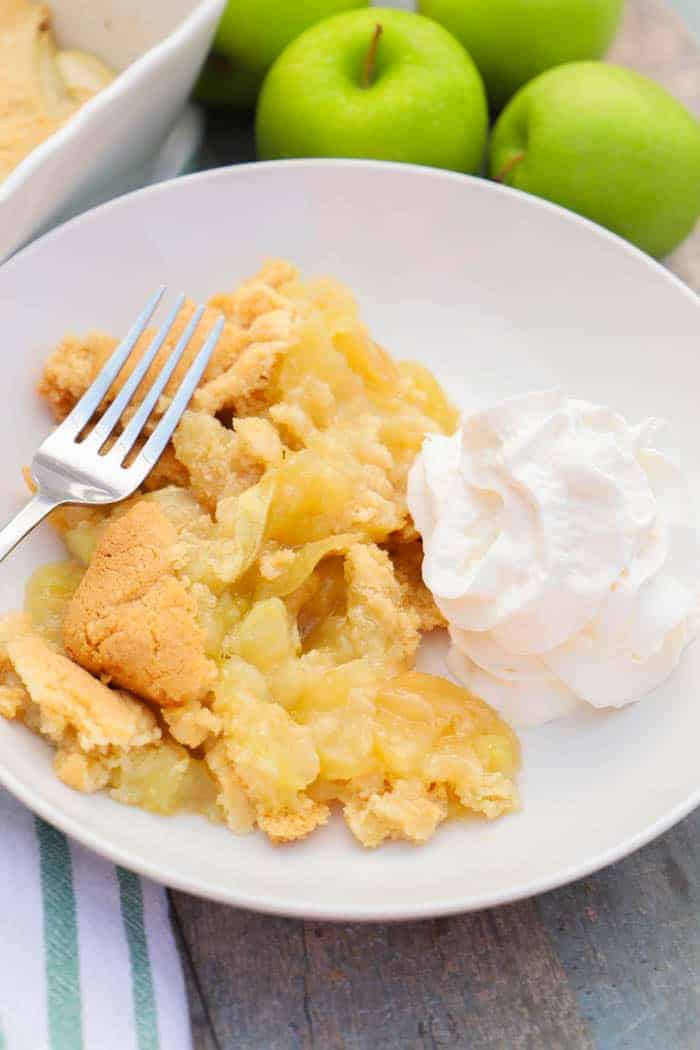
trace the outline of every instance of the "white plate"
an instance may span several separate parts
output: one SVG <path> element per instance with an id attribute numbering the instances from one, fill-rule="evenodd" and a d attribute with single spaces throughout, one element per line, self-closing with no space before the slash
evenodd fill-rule
<path id="1" fill-rule="evenodd" d="M 0 417 L 0 489 L 7 514 L 23 495 L 19 474 L 49 423 L 33 392 L 43 359 L 62 332 L 96 326 L 119 333 L 160 280 L 200 297 L 232 286 L 271 254 L 287 256 L 311 274 L 334 274 L 354 288 L 373 333 L 398 356 L 417 357 L 437 372 L 454 398 L 464 407 L 560 381 L 577 396 L 606 401 L 634 418 L 653 413 L 670 417 L 697 492 L 700 481 L 698 402 L 700 309 L 698 298 L 662 268 L 618 239 L 560 209 L 483 181 L 424 169 L 362 162 L 305 161 L 246 166 L 199 174 L 121 198 L 54 231 L 0 267 L 0 312 L 5 350 L 0 366 L 6 408 Z M 667 829 L 700 802 L 700 644 L 689 649 L 678 672 L 654 695 L 622 711 L 584 716 L 523 734 L 522 813 L 491 823 L 448 823 L 424 849 L 395 844 L 365 853 L 338 820 L 300 845 L 273 849 L 259 833 L 242 839 L 194 817 L 164 819 L 67 789 L 53 777 L 49 747 L 20 727 L 0 720 L 0 780 L 30 807 L 90 847 L 169 885 L 242 906 L 292 915 L 350 919 L 396 919 L 442 914 L 493 905 L 551 888 L 609 863 Z M 9 609 L 21 603 L 23 582 L 33 567 L 59 551 L 47 528 L 42 528 L 3 565 L 2 604 Z M 440 651 L 423 655 L 440 670 Z"/>

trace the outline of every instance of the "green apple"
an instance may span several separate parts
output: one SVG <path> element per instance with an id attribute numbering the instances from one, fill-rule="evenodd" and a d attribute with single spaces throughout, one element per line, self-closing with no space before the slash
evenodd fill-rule
<path id="1" fill-rule="evenodd" d="M 473 57 L 484 79 L 492 109 L 499 110 L 518 88 L 540 73 L 554 66 L 573 61 L 599 58 L 608 48 L 619 22 L 624 0 L 419 0 L 419 11 L 443 25 L 457 37 Z"/>
<path id="2" fill-rule="evenodd" d="M 630 70 L 595 62 L 562 65 L 541 75 L 518 92 L 497 120 L 490 146 L 490 176 L 516 188 L 552 200 L 611 229 L 658 258 L 669 252 L 691 231 L 700 213 L 700 123 L 676 100 L 659 85 Z"/>
<path id="3" fill-rule="evenodd" d="M 374 8 L 335 16 L 306 31 L 285 49 L 268 73 L 258 101 L 256 128 L 258 153 L 261 159 L 318 156 L 369 158 L 407 162 L 471 172 L 479 171 L 484 157 L 487 129 L 487 107 L 483 83 L 473 62 L 453 36 L 435 22 L 406 11 Z"/>
<path id="4" fill-rule="evenodd" d="M 306 29 L 322 19 L 341 12 L 367 6 L 369 0 L 229 0 L 218 28 L 212 53 L 206 63 L 196 89 L 197 97 L 206 104 L 244 109 L 253 107 L 260 87 L 268 68 L 288 43 Z"/>

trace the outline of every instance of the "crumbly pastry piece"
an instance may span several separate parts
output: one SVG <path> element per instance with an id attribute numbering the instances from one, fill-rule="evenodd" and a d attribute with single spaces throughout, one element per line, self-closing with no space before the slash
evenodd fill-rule
<path id="1" fill-rule="evenodd" d="M 119 801 L 163 813 L 192 809 L 240 834 L 258 826 L 274 843 L 296 842 L 324 824 L 335 806 L 358 841 L 370 849 L 392 838 L 423 844 L 449 814 L 470 811 L 491 819 L 517 808 L 518 743 L 510 729 L 482 701 L 447 681 L 412 671 L 421 633 L 443 623 L 421 578 L 422 549 L 406 506 L 406 473 L 427 432 L 450 433 L 456 416 L 433 377 L 418 365 L 396 362 L 368 335 L 349 292 L 330 280 L 302 282 L 291 266 L 274 260 L 236 290 L 212 299 L 205 327 L 218 309 L 227 317 L 224 337 L 146 492 L 111 508 L 60 508 L 52 519 L 74 561 L 38 570 L 27 589 L 27 619 L 0 623 L 0 714 L 46 731 L 46 702 L 38 703 L 11 660 L 9 642 L 39 632 L 53 653 L 115 703 L 140 706 L 161 736 L 95 747 L 72 728 L 54 737 L 58 775 L 80 791 L 107 788 Z M 114 344 L 104 336 L 65 340 L 48 363 L 40 387 L 60 419 L 83 391 Z"/>
<path id="2" fill-rule="evenodd" d="M 344 630 L 358 657 L 375 658 L 386 670 L 407 668 L 411 666 L 420 641 L 417 615 L 405 598 L 405 593 L 395 575 L 388 554 L 375 545 L 356 544 L 349 548 L 345 561 L 345 576 L 347 587 L 347 604 L 348 608 Z"/>
<path id="3" fill-rule="evenodd" d="M 205 656 L 203 632 L 196 620 L 193 600 L 173 571 L 173 549 L 177 540 L 177 531 L 156 503 L 143 501 L 108 526 L 68 607 L 63 628 L 63 639 L 67 653 L 80 665 L 163 707 L 200 699 L 209 691 L 216 677 L 215 665 Z"/>
<path id="4" fill-rule="evenodd" d="M 13 720 L 21 717 L 27 706 L 29 698 L 26 689 L 20 685 L 4 684 L 0 686 L 0 714 L 5 718 L 9 720 Z"/>
<path id="5" fill-rule="evenodd" d="M 212 712 L 210 708 L 195 700 L 189 700 L 183 704 L 176 706 L 164 708 L 162 714 L 163 719 L 171 735 L 175 740 L 191 749 L 198 749 L 209 739 L 214 739 L 220 734 L 222 727 L 221 719 Z"/>
<path id="6" fill-rule="evenodd" d="M 418 628 L 422 633 L 446 626 L 446 621 L 436 604 L 431 593 L 423 581 L 421 571 L 423 556 L 422 544 L 416 539 L 408 542 L 397 544 L 390 544 L 387 549 L 398 581 L 401 587 L 405 602 L 414 612 L 418 618 Z"/>
<path id="7" fill-rule="evenodd" d="M 448 804 L 445 790 L 428 792 L 421 783 L 398 779 L 388 790 L 372 792 L 366 799 L 359 795 L 349 799 L 344 808 L 344 815 L 354 835 L 365 847 L 375 847 L 388 839 L 403 839 L 418 845 L 426 842 L 434 833 L 439 824 L 447 818 Z"/>
<path id="8" fill-rule="evenodd" d="M 19 719 L 56 745 L 55 768 L 60 780 L 80 791 L 96 791 L 108 784 L 111 772 L 128 751 L 156 745 L 161 740 L 161 731 L 153 714 L 133 697 L 110 688 L 55 650 L 43 639 L 32 632 L 31 626 L 24 618 L 6 617 L 0 623 L 2 642 L 2 675 L 4 682 L 0 687 L 0 714 L 9 719 Z"/>
<path id="9" fill-rule="evenodd" d="M 8 645 L 17 639 L 34 633 L 31 620 L 25 613 L 13 613 L 0 618 L 0 675 L 12 670 L 12 664 L 9 658 Z"/>
<path id="10" fill-rule="evenodd" d="M 54 765 L 57 776 L 67 785 L 82 792 L 93 792 L 106 787 L 114 799 L 165 814 L 184 809 L 194 810 L 217 822 L 225 818 L 216 800 L 217 787 L 204 762 L 166 738 L 153 712 L 133 695 L 110 688 L 48 645 L 23 618 L 7 617 L 0 624 L 4 661 L 0 691 L 0 714 L 7 718 L 22 720 L 30 728 L 46 737 L 56 748 Z M 183 712 L 181 728 L 189 723 L 186 735 L 191 737 L 198 722 L 214 732 L 218 726 L 214 715 L 199 717 L 190 704 L 189 710 L 170 709 Z"/>
<path id="11" fill-rule="evenodd" d="M 132 697 L 108 687 L 63 655 L 54 651 L 41 637 L 26 633 L 7 643 L 8 660 L 32 701 L 40 709 L 41 732 L 56 742 L 62 742 L 68 732 L 73 733 L 78 744 L 85 752 L 108 747 L 127 749 L 155 742 L 161 735 L 152 713 Z"/>
<path id="12" fill-rule="evenodd" d="M 192 407 L 212 415 L 223 410 L 230 410 L 241 416 L 254 414 L 265 405 L 268 384 L 276 361 L 293 341 L 297 310 L 293 303 L 268 282 L 280 282 L 283 274 L 273 264 L 226 302 L 225 297 L 216 297 L 206 311 L 182 358 L 175 369 L 156 410 L 156 415 L 163 412 L 214 324 L 218 312 L 223 308 L 228 320 L 193 399 Z M 92 333 L 84 337 L 67 336 L 47 361 L 38 390 L 50 404 L 57 419 L 64 418 L 98 373 L 116 345 L 116 340 L 102 333 Z M 147 390 L 171 353 L 194 312 L 194 303 L 188 302 L 183 307 L 140 387 L 143 392 Z M 113 398 L 130 375 L 155 334 L 149 329 L 143 334 L 108 396 Z M 132 409 L 140 400 L 137 392 Z"/>
<path id="13" fill-rule="evenodd" d="M 215 417 L 201 411 L 190 411 L 185 413 L 173 437 L 173 448 L 176 461 L 187 470 L 190 490 L 203 507 L 215 512 L 218 501 L 227 496 L 236 495 L 258 482 L 268 467 L 279 465 L 283 457 L 283 447 L 277 431 L 268 420 L 252 416 L 235 421 L 233 428 L 224 427 Z"/>

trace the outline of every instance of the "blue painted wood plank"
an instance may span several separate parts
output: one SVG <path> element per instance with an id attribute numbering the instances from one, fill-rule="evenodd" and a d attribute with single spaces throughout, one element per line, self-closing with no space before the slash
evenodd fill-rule
<path id="1" fill-rule="evenodd" d="M 598 1050 L 697 1050 L 700 1044 L 700 810 L 656 842 L 599 874 L 538 898 L 537 909 L 578 1000 L 580 1013 Z"/>

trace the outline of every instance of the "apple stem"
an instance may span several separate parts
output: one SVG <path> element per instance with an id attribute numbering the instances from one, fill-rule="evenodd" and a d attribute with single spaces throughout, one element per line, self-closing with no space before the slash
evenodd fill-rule
<path id="1" fill-rule="evenodd" d="M 374 70 L 379 42 L 383 29 L 381 24 L 377 22 L 365 57 L 361 85 L 364 89 L 370 87 L 374 78 Z"/>
<path id="2" fill-rule="evenodd" d="M 514 169 L 526 156 L 526 151 L 522 151 L 512 156 L 507 162 L 506 162 L 495 176 L 495 181 L 502 183 L 508 173 Z"/>

